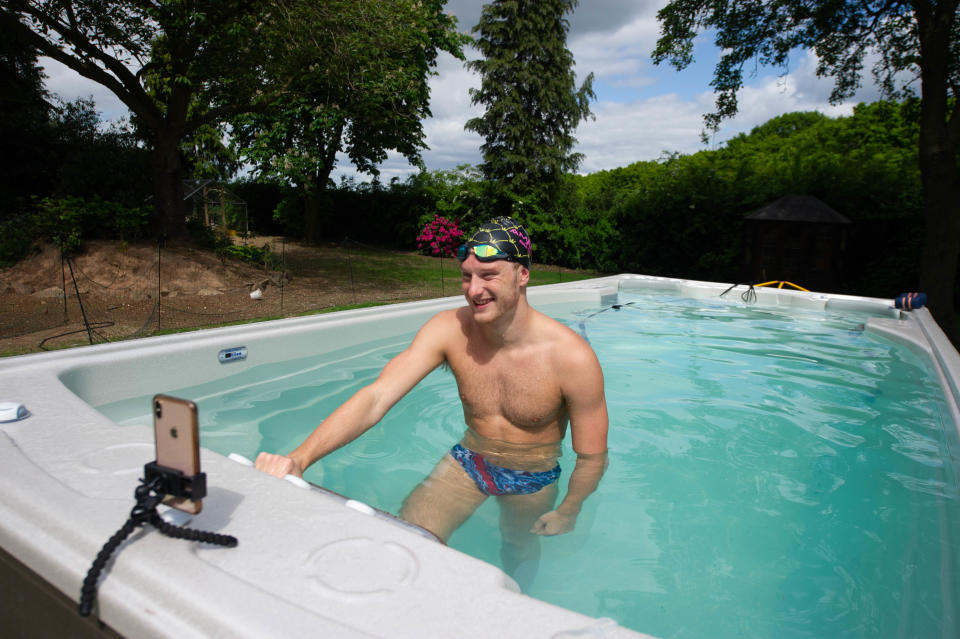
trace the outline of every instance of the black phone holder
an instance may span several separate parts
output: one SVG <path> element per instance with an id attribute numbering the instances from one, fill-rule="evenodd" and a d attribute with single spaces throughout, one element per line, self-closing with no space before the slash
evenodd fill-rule
<path id="1" fill-rule="evenodd" d="M 202 472 L 192 476 L 186 476 L 179 470 L 161 466 L 155 461 L 147 463 L 144 467 L 144 483 L 153 486 L 153 482 L 157 482 L 157 492 L 167 495 L 195 500 L 203 499 L 206 495 L 206 474 Z"/>
<path id="2" fill-rule="evenodd" d="M 79 612 L 80 616 L 88 616 L 93 610 L 99 576 L 109 559 L 119 546 L 136 528 L 149 523 L 167 536 L 229 547 L 237 547 L 238 541 L 235 537 L 168 524 L 155 510 L 167 495 L 171 496 L 199 500 L 206 496 L 206 476 L 203 472 L 192 476 L 184 475 L 181 471 L 162 466 L 153 461 L 144 465 L 144 477 L 135 491 L 136 502 L 127 521 L 104 545 L 94 561 L 82 585 Z"/>

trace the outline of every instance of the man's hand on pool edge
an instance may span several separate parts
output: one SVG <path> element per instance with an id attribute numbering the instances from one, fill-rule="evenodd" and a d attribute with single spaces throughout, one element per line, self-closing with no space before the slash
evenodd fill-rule
<path id="1" fill-rule="evenodd" d="M 540 516 L 534 524 L 530 532 L 537 535 L 552 536 L 571 532 L 574 528 L 577 516 L 564 514 L 555 509 Z"/>
<path id="2" fill-rule="evenodd" d="M 293 475 L 298 477 L 302 477 L 302 471 L 292 458 L 282 455 L 261 452 L 256 458 L 255 465 L 256 469 L 279 478 L 283 478 L 287 475 Z"/>

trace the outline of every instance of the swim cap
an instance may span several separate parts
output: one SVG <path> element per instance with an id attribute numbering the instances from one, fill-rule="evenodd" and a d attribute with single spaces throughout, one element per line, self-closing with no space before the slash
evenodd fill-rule
<path id="1" fill-rule="evenodd" d="M 480 245 L 491 245 L 507 255 L 507 260 L 516 262 L 530 269 L 531 259 L 531 239 L 523 227 L 510 217 L 497 217 L 480 227 L 471 237 L 465 245 L 468 250 Z"/>

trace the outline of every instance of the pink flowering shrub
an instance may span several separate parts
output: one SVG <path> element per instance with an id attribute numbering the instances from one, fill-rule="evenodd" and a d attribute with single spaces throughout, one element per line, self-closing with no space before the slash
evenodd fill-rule
<path id="1" fill-rule="evenodd" d="M 434 219 L 425 224 L 416 239 L 418 248 L 429 255 L 436 256 L 450 257 L 454 255 L 458 246 L 463 242 L 463 233 L 458 226 L 458 220 L 451 221 L 444 217 L 434 214 Z"/>

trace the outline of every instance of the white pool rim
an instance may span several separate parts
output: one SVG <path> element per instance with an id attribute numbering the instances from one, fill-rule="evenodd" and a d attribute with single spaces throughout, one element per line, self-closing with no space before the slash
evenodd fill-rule
<path id="1" fill-rule="evenodd" d="M 209 487 L 203 510 L 188 525 L 239 538 L 239 547 L 230 549 L 167 538 L 154 531 L 134 533 L 100 579 L 97 615 L 112 630 L 129 637 L 284 637 L 298 635 L 345 637 L 643 637 L 640 633 L 527 597 L 500 569 L 441 544 L 362 504 L 265 475 L 231 458 L 203 448 L 202 463 Z M 91 406 L 203 383 L 258 365 L 332 351 L 366 341 L 415 331 L 433 313 L 464 304 L 460 296 L 229 327 L 0 359 L 0 400 L 24 405 L 28 417 L 0 425 L 0 547 L 70 599 L 77 600 L 84 577 L 101 546 L 127 519 L 143 464 L 153 459 L 153 435 L 148 425 L 119 427 Z M 864 330 L 904 344 L 930 365 L 941 387 L 955 429 L 960 422 L 958 391 L 960 357 L 925 308 L 904 313 L 883 299 L 760 288 L 756 304 L 812 309 L 860 310 L 873 313 Z M 730 285 L 627 274 L 529 289 L 528 297 L 535 308 L 576 301 L 586 307 L 612 303 L 620 291 L 658 292 L 692 298 L 716 298 Z M 247 358 L 222 364 L 218 352 L 245 346 Z"/>

